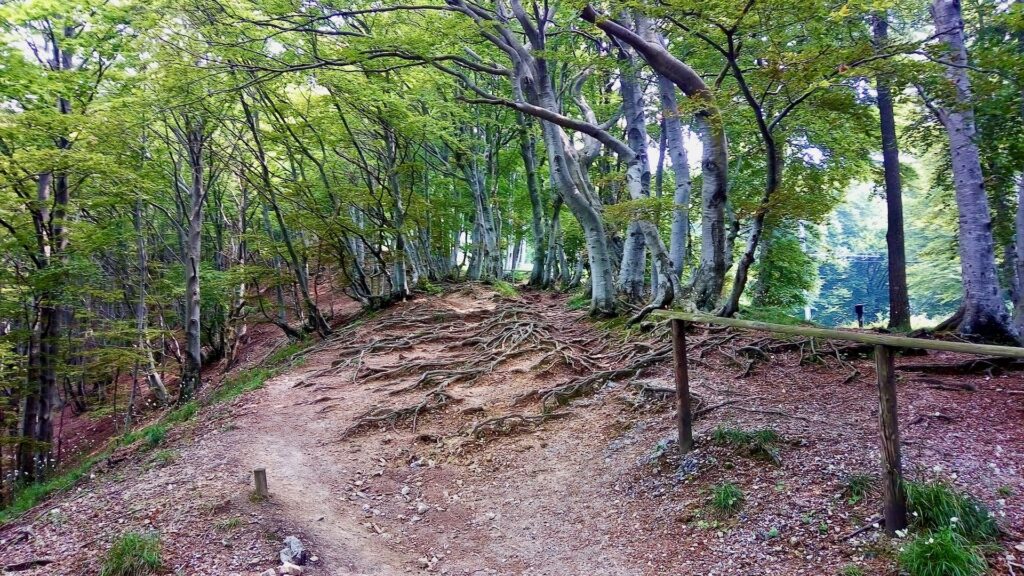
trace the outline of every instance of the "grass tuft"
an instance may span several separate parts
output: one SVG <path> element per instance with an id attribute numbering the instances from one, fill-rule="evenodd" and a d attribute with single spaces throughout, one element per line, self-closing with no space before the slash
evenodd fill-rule
<path id="1" fill-rule="evenodd" d="M 860 567 L 856 565 L 851 564 L 847 564 L 842 568 L 840 572 L 840 576 L 865 576 L 864 570 Z"/>
<path id="2" fill-rule="evenodd" d="M 778 445 L 781 439 L 778 433 L 773 429 L 769 428 L 754 430 L 745 430 L 737 428 L 723 427 L 716 427 L 712 433 L 712 439 L 715 444 L 731 446 L 739 450 L 744 450 L 752 457 L 764 459 L 777 463 L 781 462 Z"/>
<path id="3" fill-rule="evenodd" d="M 948 526 L 939 530 L 918 535 L 902 549 L 898 559 L 900 568 L 910 576 L 981 576 L 987 572 L 987 564 L 979 548 Z"/>
<path id="4" fill-rule="evenodd" d="M 713 487 L 712 491 L 711 506 L 718 512 L 723 515 L 730 514 L 738 510 L 743 505 L 745 498 L 741 488 L 730 482 L 724 482 Z"/>
<path id="5" fill-rule="evenodd" d="M 848 503 L 852 505 L 856 504 L 864 499 L 875 490 L 877 480 L 875 476 L 868 474 L 859 473 L 848 476 L 844 481 L 844 493 L 848 495 Z"/>
<path id="6" fill-rule="evenodd" d="M 143 534 L 135 532 L 128 532 L 119 537 L 113 544 L 106 557 L 100 576 L 144 576 L 157 573 L 162 569 L 161 546 L 159 535 L 155 533 Z"/>
<path id="7" fill-rule="evenodd" d="M 176 408 L 163 417 L 163 422 L 170 424 L 174 424 L 186 422 L 192 419 L 198 412 L 199 407 L 197 401 L 192 400 Z"/>
<path id="8" fill-rule="evenodd" d="M 907 482 L 905 485 L 908 507 L 911 513 L 912 528 L 923 531 L 940 531 L 948 528 L 972 543 L 979 544 L 989 542 L 998 536 L 999 530 L 998 526 L 987 508 L 975 499 L 941 483 L 929 483 Z"/>
<path id="9" fill-rule="evenodd" d="M 567 302 L 567 308 L 570 310 L 582 310 L 587 308 L 590 306 L 591 300 L 585 293 L 578 293 L 570 298 Z"/>

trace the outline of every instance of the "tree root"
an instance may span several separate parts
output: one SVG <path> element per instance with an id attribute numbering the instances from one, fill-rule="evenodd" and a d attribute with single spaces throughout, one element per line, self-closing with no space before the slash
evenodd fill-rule
<path id="1" fill-rule="evenodd" d="M 376 407 L 360 415 L 353 424 L 342 433 L 342 438 L 348 437 L 354 433 L 366 427 L 376 424 L 386 424 L 393 427 L 400 421 L 412 418 L 412 432 L 416 430 L 418 418 L 422 414 L 442 408 L 447 405 L 459 401 L 439 387 L 427 393 L 421 402 L 411 406 L 396 408 Z"/>
<path id="2" fill-rule="evenodd" d="M 476 424 L 469 434 L 478 438 L 488 435 L 507 435 L 512 433 L 515 429 L 525 426 L 534 428 L 549 420 L 564 418 L 570 416 L 570 412 L 543 412 L 535 415 L 509 414 L 489 419 Z"/>

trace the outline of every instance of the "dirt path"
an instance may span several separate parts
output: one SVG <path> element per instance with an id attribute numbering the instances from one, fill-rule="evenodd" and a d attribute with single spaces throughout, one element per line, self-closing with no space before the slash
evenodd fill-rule
<path id="1" fill-rule="evenodd" d="M 636 383 L 666 386 L 671 380 L 665 340 L 656 335 L 605 333 L 566 308 L 565 296 L 532 292 L 510 301 L 477 286 L 406 302 L 346 329 L 312 349 L 299 364 L 226 406 L 204 410 L 198 419 L 174 430 L 160 453 L 131 449 L 74 489 L 0 532 L 0 559 L 9 562 L 50 556 L 55 562 L 24 574 L 94 574 L 112 539 L 126 530 L 158 530 L 164 542 L 168 573 L 226 576 L 255 575 L 275 566 L 282 536 L 297 533 L 319 558 L 306 573 L 328 575 L 434 573 L 456 575 L 608 575 L 706 574 L 744 576 L 833 574 L 852 564 L 871 574 L 893 574 L 893 544 L 870 531 L 852 540 L 843 537 L 876 513 L 878 495 L 852 501 L 844 486 L 851 475 L 877 473 L 877 401 L 870 361 L 853 360 L 862 377 L 846 383 L 850 363 L 803 364 L 805 351 L 773 352 L 771 361 L 746 369 L 735 348 L 750 342 L 716 331 L 693 334 L 691 354 L 693 388 L 706 405 L 723 405 L 696 422 L 698 444 L 682 471 L 672 449 L 672 397 L 641 393 Z M 1024 533 L 1024 379 L 1018 374 L 923 377 L 907 371 L 900 382 L 900 412 L 906 469 L 913 477 L 947 481 L 983 500 L 1011 533 Z M 709 440 L 718 425 L 747 430 L 770 427 L 781 435 L 778 464 L 755 459 Z M 742 509 L 729 517 L 717 516 L 708 504 L 711 488 L 723 482 L 735 483 L 747 497 Z M 267 468 L 272 497 L 266 502 L 250 502 L 252 468 Z M 542 421 L 494 420 L 505 415 L 536 416 L 545 398 L 561 417 Z M 1006 551 L 990 555 L 995 574 L 1007 574 L 1005 555 L 1018 543 L 1010 538 Z M 938 354 L 927 361 L 955 363 L 959 358 Z M 642 364 L 643 371 L 602 372 Z"/>

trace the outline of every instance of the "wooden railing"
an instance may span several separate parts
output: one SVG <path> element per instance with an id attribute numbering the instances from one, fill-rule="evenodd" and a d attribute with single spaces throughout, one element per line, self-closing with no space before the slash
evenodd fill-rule
<path id="1" fill-rule="evenodd" d="M 907 527 L 906 497 L 903 486 L 897 407 L 896 378 L 892 350 L 897 349 L 921 349 L 1017 358 L 1024 358 L 1024 348 L 922 339 L 849 330 L 828 329 L 798 325 L 781 325 L 672 310 L 659 310 L 652 313 L 652 317 L 670 320 L 673 343 L 677 408 L 678 444 L 682 454 L 689 452 L 693 444 L 692 420 L 686 340 L 686 323 L 700 323 L 726 326 L 746 330 L 860 343 L 874 346 L 879 402 L 879 420 L 882 460 L 883 498 L 883 516 L 886 530 L 891 533 Z"/>

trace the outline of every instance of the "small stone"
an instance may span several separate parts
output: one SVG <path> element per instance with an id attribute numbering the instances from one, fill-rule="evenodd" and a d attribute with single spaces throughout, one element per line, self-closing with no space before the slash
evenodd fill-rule
<path id="1" fill-rule="evenodd" d="M 299 566 L 290 563 L 286 563 L 279 567 L 279 571 L 281 575 L 301 575 L 303 572 L 303 568 Z"/>
<path id="2" fill-rule="evenodd" d="M 277 572 L 273 569 L 268 569 L 258 575 L 261 576 L 277 576 Z"/>
<path id="3" fill-rule="evenodd" d="M 429 510 L 429 506 L 425 503 L 423 502 L 419 502 L 416 507 L 417 513 L 422 514 L 423 514 Z"/>
<path id="4" fill-rule="evenodd" d="M 401 489 L 401 494 L 404 496 L 409 494 L 410 490 L 410 489 L 408 485 L 404 485 Z"/>

